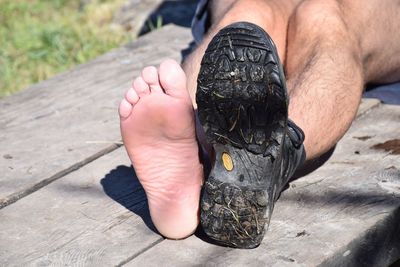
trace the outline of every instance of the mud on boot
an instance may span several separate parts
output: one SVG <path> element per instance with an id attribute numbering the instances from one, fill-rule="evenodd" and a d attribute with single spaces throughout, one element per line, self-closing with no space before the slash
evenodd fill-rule
<path id="1" fill-rule="evenodd" d="M 206 234 L 213 239 L 228 246 L 243 248 L 254 248 L 260 244 L 270 220 L 275 202 L 281 191 L 305 156 L 302 144 L 304 137 L 303 132 L 291 122 L 288 128 L 288 99 L 283 70 L 277 54 L 275 46 L 266 32 L 256 25 L 244 21 L 224 27 L 211 41 L 202 60 L 196 97 L 199 117 L 209 143 L 213 145 L 215 153 L 215 162 L 204 184 L 201 201 L 201 224 Z"/>

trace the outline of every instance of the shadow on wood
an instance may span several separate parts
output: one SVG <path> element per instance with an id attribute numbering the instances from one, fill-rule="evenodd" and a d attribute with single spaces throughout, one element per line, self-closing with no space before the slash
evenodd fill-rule
<path id="1" fill-rule="evenodd" d="M 293 181 L 300 178 L 313 172 L 319 168 L 326 162 L 330 159 L 335 150 L 336 146 L 335 146 L 319 157 L 313 160 L 307 162 L 297 171 L 295 173 L 291 179 L 289 181 Z"/>
<path id="2" fill-rule="evenodd" d="M 359 190 L 355 189 L 335 188 L 330 187 L 322 192 L 317 190 L 312 186 L 305 185 L 301 187 L 296 187 L 293 189 L 291 194 L 284 195 L 280 200 L 285 202 L 302 203 L 307 204 L 308 208 L 317 210 L 317 208 L 324 206 L 331 207 L 340 206 L 343 212 L 347 211 L 354 214 L 357 212 L 364 213 L 368 211 L 368 206 L 393 207 L 399 207 L 400 203 L 400 199 L 395 195 L 388 195 L 387 191 L 379 189 L 374 192 L 363 192 L 361 187 Z M 362 187 L 362 185 L 358 185 L 356 186 Z"/>
<path id="3" fill-rule="evenodd" d="M 381 266 L 387 266 L 392 264 L 390 267 L 400 266 L 400 260 L 396 262 L 396 261 L 400 256 L 400 208 L 397 208 L 394 213 L 378 223 L 378 225 L 373 228 L 364 236 L 362 236 L 354 240 L 347 246 L 345 251 L 342 251 L 334 256 L 323 262 L 321 266 Z M 345 258 L 352 254 L 351 261 Z"/>
<path id="4" fill-rule="evenodd" d="M 400 267 L 400 257 L 398 260 L 391 265 L 389 266 L 392 267 Z"/>
<path id="5" fill-rule="evenodd" d="M 132 212 L 141 217 L 143 221 L 149 229 L 156 233 L 158 233 L 151 220 L 146 196 L 144 190 L 136 176 L 135 172 L 132 166 L 130 168 L 126 166 L 121 165 L 114 169 L 109 172 L 100 182 L 102 186 L 104 191 L 109 197 L 123 206 Z"/>

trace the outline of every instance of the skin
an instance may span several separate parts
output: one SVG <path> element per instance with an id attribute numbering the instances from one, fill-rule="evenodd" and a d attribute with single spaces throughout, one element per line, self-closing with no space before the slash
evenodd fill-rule
<path id="1" fill-rule="evenodd" d="M 356 114 L 365 85 L 374 82 L 388 83 L 400 80 L 400 59 L 397 55 L 400 51 L 400 33 L 397 29 L 400 25 L 400 1 L 384 0 L 255 0 L 221 1 L 213 0 L 211 4 L 211 28 L 197 50 L 192 53 L 183 64 L 187 76 L 189 92 L 194 103 L 196 82 L 202 56 L 209 42 L 218 31 L 229 24 L 240 21 L 246 21 L 254 23 L 266 30 L 275 42 L 281 60 L 284 64 L 287 86 L 290 97 L 289 116 L 305 133 L 306 138 L 304 143 L 308 160 L 318 157 L 332 148 L 348 129 Z"/>
<path id="2" fill-rule="evenodd" d="M 203 172 L 198 156 L 199 151 L 195 131 L 195 122 L 192 104 L 195 108 L 196 81 L 205 49 L 212 38 L 221 28 L 235 22 L 244 21 L 255 23 L 268 32 L 276 44 L 279 56 L 284 65 L 288 91 L 290 96 L 289 116 L 305 133 L 306 138 L 304 143 L 308 161 L 318 157 L 333 147 L 349 128 L 356 114 L 364 87 L 369 83 L 386 83 L 400 80 L 400 48 L 398 44 L 400 40 L 400 1 L 396 0 L 226 0 L 222 1 L 214 0 L 209 5 L 211 27 L 202 42 L 183 64 L 184 73 L 180 66 L 172 61 L 163 62 L 157 71 L 155 67 L 146 68 L 127 93 L 120 106 L 121 132 L 129 156 L 148 197 L 152 219 L 159 231 L 168 238 L 183 238 L 191 234 L 197 227 L 200 189 L 203 178 Z M 200 142 L 205 144 L 202 133 L 198 130 L 197 135 Z"/>
<path id="3" fill-rule="evenodd" d="M 200 191 L 203 179 L 203 172 L 198 155 L 199 151 L 195 131 L 195 122 L 193 108 L 186 87 L 185 75 L 179 64 L 171 60 L 166 60 L 158 68 L 150 67 L 143 69 L 142 73 L 133 83 L 132 88 L 128 90 L 120 105 L 119 111 L 122 137 L 130 159 L 135 169 L 137 175 L 147 195 L 151 218 L 158 231 L 165 236 L 174 239 L 183 238 L 193 233 L 198 224 L 198 211 Z"/>

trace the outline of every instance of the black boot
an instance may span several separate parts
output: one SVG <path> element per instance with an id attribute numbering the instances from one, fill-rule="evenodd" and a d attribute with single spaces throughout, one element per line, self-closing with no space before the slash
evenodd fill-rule
<path id="1" fill-rule="evenodd" d="M 200 121 L 205 131 L 208 142 L 213 145 L 215 153 L 215 162 L 203 188 L 201 203 L 201 223 L 206 235 L 226 245 L 241 248 L 253 248 L 260 244 L 270 220 L 274 204 L 281 191 L 305 157 L 303 146 L 304 135 L 300 128 L 288 119 L 288 99 L 283 70 L 274 45 L 271 39 L 263 29 L 251 23 L 241 22 L 224 27 L 211 41 L 203 58 L 199 75 L 196 99 Z"/>

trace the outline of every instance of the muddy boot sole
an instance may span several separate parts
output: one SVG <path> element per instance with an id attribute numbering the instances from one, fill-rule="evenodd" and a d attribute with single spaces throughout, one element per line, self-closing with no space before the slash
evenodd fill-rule
<path id="1" fill-rule="evenodd" d="M 266 32 L 255 24 L 240 22 L 225 27 L 212 39 L 203 57 L 200 70 L 196 97 L 199 118 L 206 134 L 207 140 L 213 146 L 215 153 L 215 162 L 209 175 L 206 179 L 203 189 L 201 201 L 201 224 L 206 234 L 213 239 L 228 246 L 242 248 L 254 248 L 260 244 L 270 220 L 276 198 L 282 188 L 280 183 L 282 148 L 287 127 L 287 114 L 288 100 L 282 67 L 274 44 Z"/>

